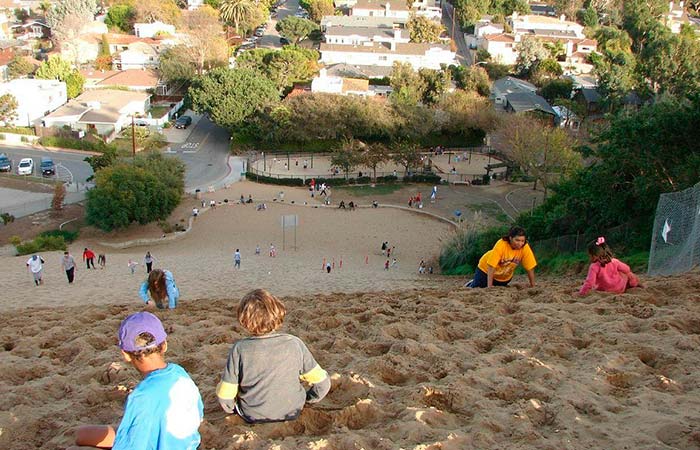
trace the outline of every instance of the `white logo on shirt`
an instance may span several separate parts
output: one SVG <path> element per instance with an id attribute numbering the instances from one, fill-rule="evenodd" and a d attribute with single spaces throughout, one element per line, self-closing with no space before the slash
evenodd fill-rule
<path id="1" fill-rule="evenodd" d="M 166 412 L 166 430 L 175 437 L 179 439 L 183 439 L 189 437 L 199 429 L 200 421 L 198 406 L 198 399 L 199 393 L 197 387 L 190 379 L 184 378 L 180 378 L 172 387 L 169 392 L 170 404 Z"/>

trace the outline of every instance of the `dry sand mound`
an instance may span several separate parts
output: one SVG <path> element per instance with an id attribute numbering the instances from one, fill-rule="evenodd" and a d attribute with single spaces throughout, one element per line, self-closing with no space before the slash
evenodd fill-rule
<path id="1" fill-rule="evenodd" d="M 173 312 L 158 312 L 170 333 L 168 358 L 186 368 L 201 390 L 205 404 L 205 421 L 202 425 L 203 449 L 465 449 L 469 448 L 608 449 L 700 449 L 699 408 L 700 274 L 647 281 L 647 287 L 624 295 L 594 294 L 582 300 L 570 295 L 580 280 L 544 281 L 536 289 L 467 290 L 448 280 L 443 288 L 366 294 L 339 294 L 284 298 L 290 313 L 283 329 L 301 337 L 332 376 L 332 390 L 322 403 L 306 409 L 295 422 L 249 426 L 224 415 L 216 402 L 214 390 L 231 343 L 243 334 L 232 313 L 237 299 L 187 302 Z M 118 423 L 127 391 L 139 381 L 136 371 L 119 363 L 115 334 L 119 320 L 140 307 L 132 304 L 15 310 L 5 314 L 0 339 L 1 449 L 62 448 L 71 442 L 71 428 L 82 423 Z"/>

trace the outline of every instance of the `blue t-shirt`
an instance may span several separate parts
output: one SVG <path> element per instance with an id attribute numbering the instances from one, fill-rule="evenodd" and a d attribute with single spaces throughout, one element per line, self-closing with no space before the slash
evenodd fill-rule
<path id="1" fill-rule="evenodd" d="M 127 399 L 123 418 L 117 430 L 113 450 L 195 450 L 200 443 L 199 425 L 203 417 L 203 405 L 198 388 L 183 368 L 177 364 L 169 363 L 166 367 L 150 373 L 139 383 Z"/>

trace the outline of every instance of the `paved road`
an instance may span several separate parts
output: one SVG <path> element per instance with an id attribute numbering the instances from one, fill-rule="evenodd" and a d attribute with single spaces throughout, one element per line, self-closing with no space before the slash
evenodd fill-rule
<path id="1" fill-rule="evenodd" d="M 269 20 L 267 24 L 268 25 L 264 35 L 257 41 L 257 48 L 281 48 L 282 46 L 279 41 L 280 37 L 275 28 L 277 21 L 281 20 L 288 16 L 293 15 L 297 12 L 299 5 L 299 0 L 288 0 L 277 9 L 277 17 Z"/>
<path id="2" fill-rule="evenodd" d="M 170 134 L 180 133 L 175 140 L 181 141 L 171 143 L 169 153 L 180 158 L 186 164 L 185 187 L 186 191 L 190 192 L 199 189 L 204 191 L 229 175 L 231 171 L 227 163 L 229 152 L 230 135 L 226 130 L 216 125 L 205 116 L 195 120 L 187 130 L 190 135 L 182 136 L 182 130 L 170 130 L 166 134 L 172 142 Z M 194 116 L 190 111 L 186 114 Z"/>
<path id="3" fill-rule="evenodd" d="M 87 178 L 93 174 L 92 168 L 83 159 L 88 155 L 70 152 L 51 151 L 25 147 L 20 147 L 6 146 L 2 145 L 0 148 L 0 153 L 6 153 L 13 163 L 13 172 L 16 173 L 17 166 L 22 158 L 33 158 L 35 167 L 35 175 L 39 172 L 40 163 L 41 157 L 50 157 L 57 166 L 57 176 L 64 181 L 78 183 L 85 183 Z"/>
<path id="4" fill-rule="evenodd" d="M 457 47 L 457 58 L 460 63 L 468 66 L 474 64 L 472 53 L 469 49 L 464 38 L 464 34 L 461 30 L 458 19 L 454 16 L 454 8 L 450 3 L 444 2 L 443 5 L 443 24 L 452 37 Z M 454 31 L 453 28 L 453 22 L 454 24 Z"/>

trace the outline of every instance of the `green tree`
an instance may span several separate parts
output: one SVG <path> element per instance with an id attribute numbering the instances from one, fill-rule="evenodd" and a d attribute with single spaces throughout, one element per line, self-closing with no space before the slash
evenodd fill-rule
<path id="1" fill-rule="evenodd" d="M 417 167 L 421 160 L 420 152 L 416 143 L 407 140 L 402 139 L 394 141 L 391 146 L 391 157 L 394 162 L 404 167 L 405 173 L 409 172 L 412 167 Z"/>
<path id="2" fill-rule="evenodd" d="M 166 219 L 180 202 L 184 183 L 184 164 L 175 158 L 166 158 L 159 154 L 155 154 L 137 158 L 135 164 L 118 163 L 99 170 L 95 176 L 95 188 L 88 192 L 86 206 L 86 221 L 105 231 L 124 228 L 135 222 L 145 224 L 153 221 Z"/>
<path id="3" fill-rule="evenodd" d="M 590 5 L 583 11 L 581 21 L 583 25 L 589 28 L 594 28 L 598 26 L 598 14 L 596 10 Z"/>
<path id="4" fill-rule="evenodd" d="M 290 87 L 296 82 L 311 80 L 318 72 L 319 53 L 315 50 L 292 46 L 286 46 L 279 50 L 267 49 L 256 49 L 245 52 L 237 58 L 237 67 L 253 70 L 274 81 L 277 87 L 281 90 Z"/>
<path id="5" fill-rule="evenodd" d="M 64 81 L 70 74 L 73 70 L 70 63 L 62 58 L 58 55 L 52 55 L 40 65 L 36 72 L 36 77 L 42 79 L 54 79 Z"/>
<path id="6" fill-rule="evenodd" d="M 487 13 L 490 5 L 490 0 L 456 0 L 453 4 L 455 8 L 455 14 L 462 28 L 466 28 L 471 27 L 480 20 L 481 16 Z"/>
<path id="7" fill-rule="evenodd" d="M 528 174 L 535 178 L 534 190 L 539 180 L 543 184 L 545 198 L 551 180 L 568 176 L 581 167 L 581 156 L 574 151 L 574 143 L 566 132 L 558 127 L 552 127 L 525 115 L 511 115 L 505 123 L 505 129 L 506 141 L 510 150 L 510 157 Z"/>
<path id="8" fill-rule="evenodd" d="M 223 0 L 219 9 L 221 18 L 224 22 L 232 24 L 237 33 L 241 33 L 241 24 L 247 22 L 249 18 L 257 13 L 258 7 L 252 0 Z"/>
<path id="9" fill-rule="evenodd" d="M 80 95 L 83 91 L 85 81 L 85 77 L 76 70 L 74 70 L 67 76 L 65 80 L 67 92 L 67 97 L 70 99 L 74 98 Z"/>
<path id="10" fill-rule="evenodd" d="M 97 57 L 95 63 L 96 68 L 99 70 L 111 70 L 112 66 L 112 58 L 108 40 L 106 34 L 103 34 Z"/>
<path id="11" fill-rule="evenodd" d="M 679 96 L 695 95 L 700 92 L 700 42 L 692 30 L 685 31 L 675 35 L 666 29 L 648 39 L 644 48 L 639 56 L 638 69 L 652 92 L 657 93 L 667 92 Z"/>
<path id="12" fill-rule="evenodd" d="M 571 98 L 573 83 L 570 79 L 566 78 L 560 79 L 553 79 L 546 82 L 540 90 L 540 95 L 550 102 L 550 103 L 557 99 L 567 99 Z"/>
<path id="13" fill-rule="evenodd" d="M 373 175 L 373 180 L 376 181 L 376 173 L 377 167 L 390 159 L 389 149 L 383 143 L 374 143 L 367 146 L 361 157 L 361 162 L 364 166 L 372 169 Z"/>
<path id="14" fill-rule="evenodd" d="M 525 0 L 492 0 L 488 10 L 489 14 L 495 15 L 499 15 L 504 17 L 512 15 L 513 11 L 523 15 L 530 14 L 531 12 L 528 2 Z"/>
<path id="15" fill-rule="evenodd" d="M 139 22 L 151 23 L 159 21 L 177 26 L 179 25 L 182 17 L 181 11 L 174 0 L 151 0 L 147 1 L 136 2 L 134 6 L 135 12 L 135 20 Z"/>
<path id="16" fill-rule="evenodd" d="M 227 65 L 227 60 L 228 54 L 226 42 L 223 37 L 223 31 L 218 19 L 218 13 L 209 6 L 204 5 L 186 15 L 184 22 L 184 28 L 187 35 L 187 42 L 181 49 L 187 54 L 192 62 L 194 62 L 198 74 L 202 74 L 205 69 L 210 69 L 216 66 L 222 66 Z"/>
<path id="17" fill-rule="evenodd" d="M 700 126 L 700 97 L 691 100 L 664 99 L 652 105 L 642 107 L 638 112 L 620 111 L 611 117 L 608 125 L 593 138 L 595 146 L 590 149 L 591 163 L 571 178 L 553 186 L 554 194 L 530 216 L 518 218 L 533 234 L 532 240 L 579 232 L 592 232 L 628 223 L 639 232 L 638 248 L 647 248 L 658 198 L 661 193 L 683 190 L 696 184 L 700 176 L 700 159 L 695 151 L 688 151 L 697 147 L 697 131 Z"/>
<path id="18" fill-rule="evenodd" d="M 450 66 L 451 76 L 458 88 L 468 91 L 475 91 L 484 96 L 488 96 L 490 93 L 490 82 L 487 72 L 482 67 L 476 66 Z"/>
<path id="19" fill-rule="evenodd" d="M 544 46 L 540 40 L 527 37 L 523 39 L 518 47 L 518 55 L 516 61 L 516 70 L 522 74 L 529 74 L 531 70 L 535 67 L 537 63 L 546 59 L 549 57 L 550 53 Z"/>
<path id="20" fill-rule="evenodd" d="M 116 148 L 112 147 L 108 147 L 101 153 L 96 155 L 85 157 L 84 160 L 86 162 L 90 165 L 94 173 L 96 173 L 100 170 L 107 167 L 111 166 L 117 162 L 117 152 Z"/>
<path id="21" fill-rule="evenodd" d="M 332 153 L 330 161 L 332 166 L 336 166 L 341 168 L 345 174 L 345 178 L 349 179 L 349 172 L 362 163 L 362 157 L 361 150 L 367 146 L 360 141 L 352 139 L 347 139 L 342 141 L 336 150 Z"/>
<path id="22" fill-rule="evenodd" d="M 442 127 L 445 132 L 456 135 L 462 135 L 466 136 L 471 134 L 478 133 L 484 134 L 494 131 L 499 127 L 501 115 L 494 109 L 490 100 L 472 91 L 467 92 L 458 90 L 444 96 L 438 107 L 442 114 Z"/>
<path id="23" fill-rule="evenodd" d="M 207 113 L 213 122 L 231 131 L 235 130 L 245 124 L 246 120 L 265 108 L 276 104 L 279 100 L 279 93 L 272 81 L 258 76 L 254 71 L 247 69 L 237 69 L 217 68 L 195 79 L 186 96 L 198 113 Z"/>
<path id="24" fill-rule="evenodd" d="M 203 3 L 210 6 L 214 9 L 217 10 L 221 7 L 222 1 L 223 0 L 204 0 L 204 2 Z"/>
<path id="25" fill-rule="evenodd" d="M 169 83 L 176 83 L 189 84 L 197 74 L 196 64 L 192 59 L 190 54 L 182 44 L 165 49 L 161 55 L 159 61 L 159 70 L 162 77 Z"/>
<path id="26" fill-rule="evenodd" d="M 447 91 L 449 89 L 451 80 L 449 71 L 422 68 L 417 72 L 425 88 L 423 91 L 421 101 L 426 105 L 433 105 L 439 102 L 442 97 Z"/>
<path id="27" fill-rule="evenodd" d="M 8 75 L 10 79 L 14 79 L 24 77 L 34 72 L 34 65 L 25 58 L 19 55 L 20 54 L 15 54 L 12 59 L 8 64 Z"/>
<path id="28" fill-rule="evenodd" d="M 0 96 L 0 121 L 7 125 L 14 126 L 14 121 L 17 117 L 17 112 L 18 104 L 17 100 L 13 95 L 8 93 Z"/>
<path id="29" fill-rule="evenodd" d="M 440 24 L 424 16 L 420 16 L 412 15 L 406 25 L 407 29 L 408 29 L 411 42 L 418 43 L 431 43 L 438 42 L 440 34 L 444 31 L 444 27 Z"/>
<path id="30" fill-rule="evenodd" d="M 390 97 L 393 103 L 400 103 L 406 105 L 416 105 L 422 98 L 426 87 L 423 80 L 413 68 L 410 63 L 394 62 L 391 74 L 390 81 L 393 91 Z"/>
<path id="31" fill-rule="evenodd" d="M 117 29 L 123 32 L 130 32 L 136 17 L 136 11 L 133 5 L 124 3 L 112 5 L 107 13 L 105 19 L 105 23 L 108 27 Z"/>
<path id="32" fill-rule="evenodd" d="M 284 37 L 294 44 L 298 44 L 302 40 L 306 38 L 312 32 L 319 29 L 318 25 L 309 20 L 293 16 L 288 16 L 276 23 L 276 30 Z"/>
<path id="33" fill-rule="evenodd" d="M 325 16 L 333 15 L 335 11 L 334 5 L 332 0 L 310 0 L 309 5 L 307 9 L 312 20 L 320 24 L 321 19 Z"/>

